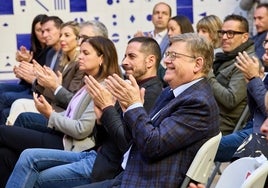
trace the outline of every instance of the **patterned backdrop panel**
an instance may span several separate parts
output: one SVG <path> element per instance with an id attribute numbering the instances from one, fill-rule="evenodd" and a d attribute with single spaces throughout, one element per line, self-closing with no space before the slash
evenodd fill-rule
<path id="1" fill-rule="evenodd" d="M 15 79 L 12 70 L 13 66 L 17 64 L 15 60 L 15 51 L 22 45 L 29 47 L 30 33 L 32 19 L 38 14 L 57 15 L 65 21 L 75 20 L 79 22 L 87 20 L 98 20 L 102 22 L 107 26 L 109 33 L 109 38 L 113 40 L 117 48 L 120 60 L 122 59 L 127 42 L 137 30 L 150 31 L 153 27 L 151 20 L 151 15 L 153 7 L 160 0 L 2 0 L 0 3 L 0 80 Z M 239 2 L 238 0 L 162 0 L 172 6 L 172 15 L 181 14 L 189 17 L 195 27 L 196 22 L 205 15 L 214 14 L 218 16 L 222 19 L 227 15 L 233 12 Z"/>

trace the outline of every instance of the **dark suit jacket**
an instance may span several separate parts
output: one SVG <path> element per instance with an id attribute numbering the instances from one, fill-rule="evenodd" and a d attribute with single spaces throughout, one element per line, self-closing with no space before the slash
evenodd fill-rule
<path id="1" fill-rule="evenodd" d="M 267 91 L 268 87 L 268 81 L 266 78 L 263 82 L 260 78 L 255 78 L 248 82 L 247 87 L 248 107 L 249 105 L 250 114 L 252 115 L 253 119 L 253 131 L 256 133 L 260 133 L 260 128 L 267 116 L 266 115 L 265 102 L 264 104 L 265 95 Z"/>
<path id="2" fill-rule="evenodd" d="M 121 164 L 123 155 L 129 147 L 129 143 L 131 139 L 131 134 L 129 130 L 125 129 L 126 127 L 121 119 L 121 109 L 114 107 L 109 107 L 105 109 L 101 118 L 102 126 L 97 124 L 98 131 L 103 131 L 98 136 L 106 139 L 102 140 L 101 146 L 94 164 L 91 177 L 92 177 L 92 182 L 105 180 L 113 178 L 117 175 L 122 171 Z M 144 107 L 148 113 L 153 106 L 156 99 L 162 91 L 162 86 L 160 80 L 156 77 L 155 77 L 138 84 L 142 87 L 146 89 L 145 92 Z M 100 129 L 104 127 L 104 131 Z M 101 145 L 98 142 L 97 145 Z M 94 140 L 99 140 L 98 138 Z"/>
<path id="3" fill-rule="evenodd" d="M 142 106 L 125 112 L 124 119 L 128 126 L 132 129 L 133 143 L 128 160 L 126 168 L 124 172 L 121 187 L 169 187 L 176 187 L 180 186 L 191 163 L 197 151 L 205 141 L 219 133 L 219 110 L 210 87 L 206 79 L 202 79 L 187 89 L 182 93 L 167 104 L 152 121 Z M 169 87 L 165 89 L 171 89 Z"/>

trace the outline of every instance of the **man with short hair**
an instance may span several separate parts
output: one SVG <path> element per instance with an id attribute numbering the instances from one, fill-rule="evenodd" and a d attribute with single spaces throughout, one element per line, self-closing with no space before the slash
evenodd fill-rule
<path id="1" fill-rule="evenodd" d="M 169 19 L 171 18 L 172 12 L 171 6 L 164 2 L 158 2 L 154 7 L 152 13 L 152 22 L 154 26 L 153 30 L 149 32 L 145 32 L 139 31 L 133 35 L 136 37 L 139 36 L 148 36 L 153 38 L 157 41 L 160 46 L 161 50 L 161 57 L 163 58 L 165 52 L 168 47 L 169 43 L 168 33 L 167 28 Z M 158 70 L 158 76 L 161 80 L 164 85 L 166 85 L 166 84 L 163 80 L 163 78 L 165 70 L 164 66 L 160 63 Z"/>
<path id="2" fill-rule="evenodd" d="M 165 62 L 167 69 L 164 78 L 169 85 L 161 93 L 154 107 L 149 115 L 145 111 L 142 104 L 142 97 L 144 90 L 139 90 L 136 82 L 133 76 L 129 77 L 130 82 L 125 82 L 118 75 L 109 76 L 106 82 L 108 89 L 118 100 L 124 112 L 124 119 L 128 128 L 132 133 L 132 144 L 129 149 L 125 154 L 122 166 L 125 170 L 114 179 L 96 183 L 80 187 L 111 187 L 115 186 L 126 187 L 180 187 L 187 171 L 198 150 L 205 141 L 219 133 L 219 114 L 218 107 L 206 77 L 212 66 L 213 56 L 213 47 L 206 42 L 203 38 L 194 33 L 185 33 L 171 38 L 171 44 L 166 53 Z"/>
<path id="3" fill-rule="evenodd" d="M 225 135 L 232 133 L 233 130 L 243 111 L 247 104 L 246 83 L 242 72 L 235 66 L 236 58 L 239 52 L 245 51 L 251 56 L 255 55 L 254 42 L 249 39 L 248 26 L 248 22 L 244 17 L 237 15 L 228 15 L 224 20 L 222 27 L 222 29 L 218 31 L 219 36 L 221 39 L 222 52 L 217 53 L 213 65 L 213 71 L 211 71 L 208 78 L 220 110 L 220 129 L 224 136 Z"/>
<path id="4" fill-rule="evenodd" d="M 41 25 L 43 36 L 45 40 L 46 45 L 51 48 L 47 52 L 45 65 L 50 66 L 53 70 L 57 70 L 58 66 L 56 65 L 58 64 L 61 53 L 60 52 L 60 44 L 59 40 L 60 36 L 60 28 L 62 23 L 63 23 L 61 19 L 59 17 L 55 16 L 47 16 L 49 17 L 45 17 L 41 22 Z M 23 98 L 28 98 L 32 99 L 32 93 L 25 94 L 25 92 L 23 95 L 19 95 L 20 91 L 19 90 L 17 97 L 15 91 L 12 95 L 4 90 L 0 93 L 0 125 L 1 125 L 5 124 L 10 111 L 10 108 L 13 102 L 18 99 Z M 39 87 L 35 84 L 36 77 L 32 74 L 30 74 L 26 71 L 24 70 L 29 70 L 33 72 L 34 72 L 34 68 L 32 63 L 24 61 L 20 62 L 20 66 L 13 70 L 18 74 L 19 74 L 21 78 L 25 78 L 24 79 L 27 83 L 32 84 L 32 90 L 37 91 L 39 91 Z"/>
<path id="5" fill-rule="evenodd" d="M 96 115 L 98 120 L 95 129 L 96 146 L 92 151 L 80 153 L 69 152 L 57 150 L 30 149 L 24 151 L 15 168 L 6 187 L 21 187 L 21 185 L 32 188 L 35 184 L 39 187 L 71 187 L 112 178 L 122 171 L 121 164 L 122 156 L 129 146 L 129 142 L 131 135 L 121 119 L 121 110 L 118 104 L 114 105 L 113 97 L 106 88 L 97 82 L 95 82 L 95 87 L 91 86 L 95 93 L 90 92 L 95 105 L 99 104 L 95 108 Z M 146 37 L 138 37 L 130 40 L 127 46 L 124 58 L 122 64 L 127 76 L 132 75 L 137 79 L 139 86 L 145 89 L 144 107 L 148 113 L 162 90 L 162 86 L 160 80 L 156 77 L 157 68 L 161 58 L 159 45 L 154 39 Z M 85 76 L 86 84 L 89 86 L 90 80 Z M 45 163 L 40 169 L 38 164 L 43 162 L 45 158 Z M 26 171 L 21 168 L 21 164 L 28 169 Z M 97 151 L 96 161 L 94 156 Z M 32 168 L 35 163 L 37 168 Z"/>
<path id="6" fill-rule="evenodd" d="M 262 44 L 265 39 L 266 35 L 268 31 L 268 3 L 260 3 L 256 8 L 254 12 L 254 24 L 256 28 L 257 34 L 252 37 L 252 40 L 254 41 L 255 47 L 255 51 L 257 56 L 261 61 L 262 59 L 262 57 L 265 52 L 264 46 Z"/>
<path id="7" fill-rule="evenodd" d="M 222 137 L 215 159 L 215 161 L 224 162 L 228 162 L 232 160 L 233 156 L 237 150 L 242 144 L 244 140 L 252 134 L 261 133 L 260 128 L 267 115 L 265 110 L 265 106 L 264 102 L 265 94 L 268 89 L 268 79 L 267 75 L 263 75 L 263 70 L 264 68 L 260 66 L 259 60 L 255 57 L 250 57 L 244 52 L 238 54 L 237 61 L 236 65 L 244 75 L 244 77 L 247 81 L 247 96 L 248 100 L 247 101 L 249 108 L 250 114 L 250 118 L 247 122 L 243 129 L 237 131 L 233 133 Z M 263 44 L 267 52 L 263 54 L 265 64 L 268 63 L 267 56 L 268 58 L 268 35 L 266 35 L 266 39 Z"/>

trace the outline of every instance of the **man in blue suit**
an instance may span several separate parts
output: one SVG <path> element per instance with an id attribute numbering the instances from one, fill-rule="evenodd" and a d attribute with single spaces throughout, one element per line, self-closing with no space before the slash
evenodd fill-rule
<path id="1" fill-rule="evenodd" d="M 91 184 L 83 187 L 110 187 L 114 186 L 127 187 L 178 187 L 180 186 L 191 163 L 197 151 L 205 141 L 219 133 L 219 112 L 218 107 L 206 77 L 212 66 L 213 56 L 213 49 L 204 39 L 193 33 L 187 33 L 171 38 L 171 45 L 166 52 L 165 62 L 167 69 L 164 78 L 169 85 L 162 92 L 156 102 L 156 104 L 150 114 L 147 114 L 142 104 L 143 89 L 140 90 L 133 76 L 129 77 L 130 82 L 126 82 L 116 75 L 109 76 L 106 82 L 109 91 L 117 98 L 124 113 L 124 119 L 128 127 L 132 133 L 132 144 L 129 149 L 125 154 L 122 166 L 125 170 L 119 175 L 115 179 Z M 167 100 L 165 104 L 161 106 L 170 93 L 174 94 L 173 99 Z"/>

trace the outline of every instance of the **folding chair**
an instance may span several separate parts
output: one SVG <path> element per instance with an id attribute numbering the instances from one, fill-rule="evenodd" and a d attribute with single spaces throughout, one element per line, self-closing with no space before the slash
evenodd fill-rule
<path id="1" fill-rule="evenodd" d="M 248 119 L 249 115 L 249 108 L 247 104 L 241 115 L 233 131 L 233 133 L 240 129 L 245 121 L 246 120 Z M 220 166 L 221 166 L 221 162 L 215 162 L 215 166 L 208 180 L 208 182 L 206 186 L 206 188 L 210 188 L 211 185 L 217 173 L 221 175 Z"/>
<path id="2" fill-rule="evenodd" d="M 198 151 L 186 174 L 186 176 L 181 186 L 181 188 L 187 188 L 191 180 L 192 180 L 205 184 L 207 183 L 208 177 L 210 173 L 211 169 L 221 138 L 222 134 L 220 132 L 219 134 L 211 138 L 203 144 L 201 148 Z"/>
<path id="3" fill-rule="evenodd" d="M 254 187 L 259 188 L 263 187 L 264 184 L 267 176 L 268 168 L 268 163 L 266 158 L 264 157 L 262 158 L 266 161 L 265 162 L 260 160 L 256 158 L 246 157 L 237 160 L 232 163 L 225 168 L 218 182 L 217 183 L 215 188 L 252 188 Z M 256 184 L 255 184 L 257 180 L 261 180 Z"/>
<path id="4" fill-rule="evenodd" d="M 241 188 L 259 188 L 264 187 L 265 182 L 268 174 L 268 161 L 266 161 L 249 176 L 242 185 Z"/>

